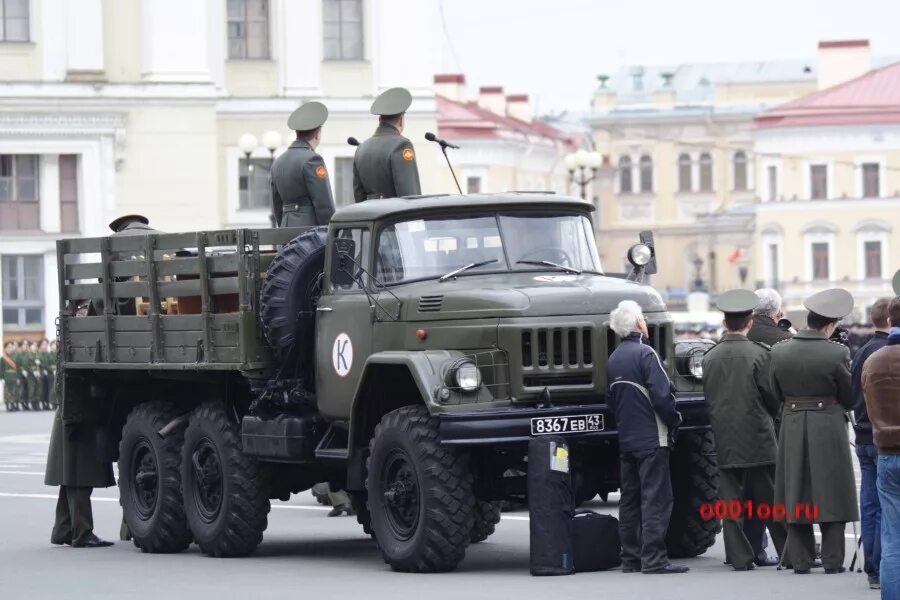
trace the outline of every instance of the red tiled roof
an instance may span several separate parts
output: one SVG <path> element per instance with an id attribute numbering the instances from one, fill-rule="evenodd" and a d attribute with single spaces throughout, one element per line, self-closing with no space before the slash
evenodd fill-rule
<path id="1" fill-rule="evenodd" d="M 572 147 L 577 146 L 577 140 L 571 135 L 538 120 L 524 121 L 508 116 L 502 116 L 480 107 L 474 102 L 459 102 L 437 95 L 438 128 L 439 136 L 450 140 L 470 138 L 490 138 L 505 139 L 527 136 L 543 138 L 552 142 L 559 142 Z"/>
<path id="2" fill-rule="evenodd" d="M 754 120 L 758 128 L 774 128 L 816 126 L 880 124 L 900 123 L 900 61 L 869 72 L 852 80 L 819 91 L 773 108 L 758 115 Z"/>

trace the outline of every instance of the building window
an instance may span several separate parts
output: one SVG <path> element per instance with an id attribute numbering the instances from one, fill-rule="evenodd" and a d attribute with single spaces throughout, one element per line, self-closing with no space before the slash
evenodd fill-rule
<path id="1" fill-rule="evenodd" d="M 44 294 L 43 285 L 43 257 L 39 255 L 3 255 L 2 260 L 2 292 L 3 296 L 2 321 L 4 329 L 43 329 Z"/>
<path id="2" fill-rule="evenodd" d="M 38 187 L 38 155 L 0 155 L 0 230 L 38 230 L 40 226 Z"/>
<path id="3" fill-rule="evenodd" d="M 828 174 L 828 169 L 827 165 L 810 165 L 810 199 L 828 199 L 828 184 L 827 180 Z"/>
<path id="4" fill-rule="evenodd" d="M 241 157 L 239 167 L 239 209 L 268 209 L 272 207 L 270 182 L 269 178 L 272 160 L 268 158 L 251 158 Z"/>
<path id="5" fill-rule="evenodd" d="M 79 232 L 78 215 L 78 190 L 77 167 L 77 155 L 59 155 L 59 162 L 60 221 L 61 231 L 65 233 Z"/>
<path id="6" fill-rule="evenodd" d="M 699 175 L 700 191 L 709 192 L 713 190 L 713 167 L 712 158 L 709 153 L 701 153 L 699 160 L 699 165 L 700 171 Z"/>
<path id="7" fill-rule="evenodd" d="M 812 279 L 816 281 L 827 281 L 830 279 L 829 258 L 829 244 L 826 242 L 812 242 L 810 247 L 812 258 Z"/>
<path id="8" fill-rule="evenodd" d="M 678 190 L 681 192 L 689 192 L 693 190 L 692 177 L 692 163 L 690 155 L 685 153 L 681 153 L 678 158 Z"/>
<path id="9" fill-rule="evenodd" d="M 25 42 L 29 41 L 29 0 L 0 0 L 0 41 L 13 42 Z"/>
<path id="10" fill-rule="evenodd" d="M 877 163 L 862 163 L 862 193 L 864 198 L 875 198 L 880 196 L 880 165 Z"/>
<path id="11" fill-rule="evenodd" d="M 360 60 L 364 59 L 362 16 L 362 0 L 323 0 L 323 18 L 324 60 Z"/>
<path id="12" fill-rule="evenodd" d="M 773 165 L 767 167 L 767 201 L 774 201 L 777 199 L 778 179 L 777 167 Z"/>
<path id="13" fill-rule="evenodd" d="M 466 194 L 476 194 L 482 192 L 482 178 L 479 176 L 468 176 L 466 179 Z"/>
<path id="14" fill-rule="evenodd" d="M 734 191 L 746 191 L 748 188 L 748 173 L 747 156 L 742 150 L 735 153 L 733 160 L 734 178 Z"/>
<path id="15" fill-rule="evenodd" d="M 653 169 L 652 160 L 649 155 L 642 155 L 639 162 L 640 182 L 640 191 L 643 193 L 651 193 L 653 190 Z"/>
<path id="16" fill-rule="evenodd" d="M 335 162 L 334 176 L 335 182 L 335 203 L 337 207 L 352 205 L 355 201 L 353 186 L 353 157 L 336 157 Z"/>
<path id="17" fill-rule="evenodd" d="M 619 162 L 619 189 L 620 193 L 632 193 L 633 189 L 632 182 L 632 162 L 630 156 L 621 156 Z"/>
<path id="18" fill-rule="evenodd" d="M 766 285 L 773 288 L 778 288 L 780 279 L 779 258 L 779 245 L 776 243 L 770 243 L 766 245 L 767 261 L 767 265 L 766 267 L 768 276 L 767 278 Z"/>
<path id="19" fill-rule="evenodd" d="M 228 29 L 229 59 L 267 59 L 269 55 L 269 0 L 228 0 Z"/>
<path id="20" fill-rule="evenodd" d="M 865 270 L 864 274 L 866 279 L 882 279 L 882 246 L 881 241 L 865 241 L 863 245 L 864 255 L 864 266 Z"/>

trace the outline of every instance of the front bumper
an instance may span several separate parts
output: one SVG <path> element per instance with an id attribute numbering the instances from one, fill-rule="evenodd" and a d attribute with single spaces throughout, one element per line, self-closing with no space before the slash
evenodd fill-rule
<path id="1" fill-rule="evenodd" d="M 540 408 L 532 406 L 513 406 L 504 408 L 439 415 L 441 443 L 447 445 L 479 445 L 517 443 L 526 442 L 531 438 L 531 419 L 536 417 L 573 416 L 601 413 L 604 419 L 605 430 L 593 432 L 565 434 L 565 438 L 575 440 L 607 439 L 618 437 L 614 418 L 606 404 L 571 404 Z M 678 431 L 693 431 L 710 429 L 706 402 L 701 392 L 685 393 L 676 393 L 676 406 L 685 421 Z"/>

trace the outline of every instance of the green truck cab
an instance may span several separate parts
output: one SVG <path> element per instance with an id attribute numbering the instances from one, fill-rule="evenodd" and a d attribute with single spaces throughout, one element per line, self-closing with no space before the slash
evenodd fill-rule
<path id="1" fill-rule="evenodd" d="M 652 246 L 636 246 L 633 277 L 605 275 L 596 250 L 590 203 L 542 192 L 397 198 L 368 201 L 338 210 L 327 228 L 222 231 L 66 240 L 58 242 L 60 297 L 59 391 L 64 419 L 90 421 L 118 440 L 120 499 L 136 545 L 147 552 L 176 552 L 195 541 L 205 553 L 216 556 L 247 555 L 261 542 L 271 498 L 286 499 L 323 481 L 349 493 L 364 531 L 373 535 L 387 563 L 396 571 L 450 571 L 463 559 L 467 546 L 489 537 L 500 517 L 500 502 L 524 497 L 527 441 L 534 435 L 561 434 L 570 439 L 576 496 L 581 501 L 619 489 L 616 425 L 606 406 L 605 360 L 619 341 L 608 325 L 610 311 L 623 299 L 638 301 L 647 316 L 651 342 L 676 385 L 678 407 L 685 419 L 672 460 L 675 501 L 668 541 L 672 556 L 697 556 L 713 544 L 717 523 L 700 519 L 699 506 L 717 495 L 715 455 L 697 368 L 703 348 L 675 343 L 671 319 L 658 292 L 641 282 L 643 263 L 652 258 Z M 86 303 L 105 307 L 100 314 L 83 314 Z"/>

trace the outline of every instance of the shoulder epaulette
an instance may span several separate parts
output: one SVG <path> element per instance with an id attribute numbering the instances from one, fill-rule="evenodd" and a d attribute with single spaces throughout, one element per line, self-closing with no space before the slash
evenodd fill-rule
<path id="1" fill-rule="evenodd" d="M 759 341 L 753 340 L 753 343 L 763 348 L 767 351 L 771 350 L 771 346 L 763 342 Z"/>

